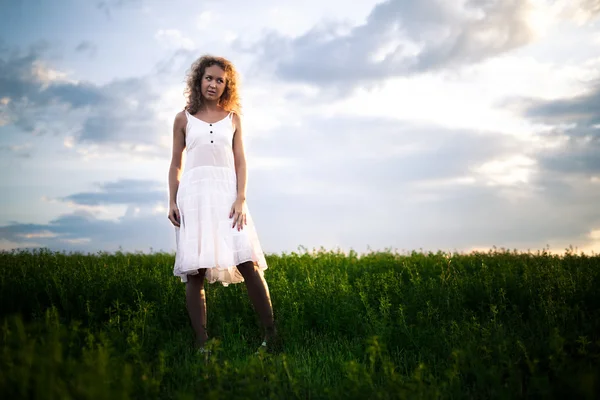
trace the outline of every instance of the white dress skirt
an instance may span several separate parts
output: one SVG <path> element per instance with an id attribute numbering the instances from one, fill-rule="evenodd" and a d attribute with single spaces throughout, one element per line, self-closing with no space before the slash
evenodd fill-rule
<path id="1" fill-rule="evenodd" d="M 180 227 L 176 227 L 176 255 L 173 275 L 180 277 L 182 282 L 187 282 L 188 275 L 197 273 L 198 269 L 206 268 L 206 280 L 210 283 L 221 282 L 224 286 L 245 281 L 236 266 L 244 262 L 252 261 L 262 274 L 267 269 L 267 265 L 250 212 L 246 206 L 247 225 L 241 230 L 232 227 L 233 221 L 228 215 L 237 196 L 237 183 L 232 144 L 234 131 L 232 114 L 215 123 L 207 123 L 186 112 L 187 119 L 186 132 L 186 158 L 184 171 L 180 179 L 176 200 L 180 215 Z"/>

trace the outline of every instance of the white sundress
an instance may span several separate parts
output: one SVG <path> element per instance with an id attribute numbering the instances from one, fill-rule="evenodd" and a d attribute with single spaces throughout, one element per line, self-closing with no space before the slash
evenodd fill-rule
<path id="1" fill-rule="evenodd" d="M 210 283 L 221 282 L 224 286 L 245 281 L 236 266 L 247 261 L 252 261 L 262 274 L 268 267 L 257 235 L 253 221 L 247 206 L 245 210 L 247 223 L 240 232 L 236 227 L 232 229 L 233 219 L 229 218 L 231 207 L 237 196 L 237 182 L 232 143 L 234 131 L 232 114 L 215 123 L 208 123 L 193 116 L 185 109 L 187 120 L 185 140 L 186 144 L 186 161 L 177 192 L 176 201 L 180 214 L 180 227 L 176 227 L 176 254 L 173 275 L 180 277 L 182 282 L 187 282 L 187 274 L 196 274 L 198 269 L 206 268 L 206 280 Z"/>

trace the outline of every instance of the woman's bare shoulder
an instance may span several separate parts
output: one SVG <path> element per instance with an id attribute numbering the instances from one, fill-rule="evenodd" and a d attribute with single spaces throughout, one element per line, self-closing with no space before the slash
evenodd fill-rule
<path id="1" fill-rule="evenodd" d="M 185 110 L 180 110 L 175 116 L 175 120 L 176 122 L 187 121 L 187 118 Z"/>
<path id="2" fill-rule="evenodd" d="M 182 110 L 175 115 L 174 121 L 174 125 L 177 127 L 184 128 L 187 124 L 187 116 L 185 110 Z"/>
<path id="3" fill-rule="evenodd" d="M 241 128 L 242 122 L 242 120 L 241 115 L 233 111 L 231 113 L 231 118 L 233 123 L 236 128 Z"/>

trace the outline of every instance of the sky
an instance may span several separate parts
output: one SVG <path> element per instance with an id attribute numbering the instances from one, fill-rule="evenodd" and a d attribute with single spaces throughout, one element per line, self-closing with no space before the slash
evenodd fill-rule
<path id="1" fill-rule="evenodd" d="M 43 247 L 66 252 L 128 251 L 132 252 L 175 251 L 175 229 L 168 220 L 168 181 L 174 116 L 185 106 L 185 77 L 192 63 L 204 53 L 230 58 L 240 73 L 245 145 L 248 165 L 247 203 L 265 253 L 290 253 L 301 249 L 354 250 L 360 253 L 377 250 L 466 252 L 503 248 L 513 250 L 562 252 L 569 247 L 589 254 L 600 252 L 600 2 L 596 0 L 313 0 L 296 1 L 186 0 L 0 0 L 0 231 L 0 250 Z"/>

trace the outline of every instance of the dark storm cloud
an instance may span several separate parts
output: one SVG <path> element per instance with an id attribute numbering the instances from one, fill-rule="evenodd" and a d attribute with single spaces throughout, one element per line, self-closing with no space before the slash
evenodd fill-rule
<path id="1" fill-rule="evenodd" d="M 375 6 L 364 25 L 354 27 L 347 33 L 336 33 L 344 27 L 332 24 L 320 25 L 303 35 L 292 39 L 273 33 L 268 35 L 260 42 L 244 49 L 262 54 L 261 61 L 266 59 L 274 66 L 276 74 L 283 79 L 327 86 L 336 85 L 342 86 L 380 81 L 392 76 L 399 76 L 454 66 L 475 63 L 522 46 L 534 39 L 526 20 L 530 2 L 521 0 L 469 0 L 463 7 L 445 0 L 387 0 Z M 380 60 L 372 60 L 373 53 L 388 48 L 388 53 Z M 411 44 L 421 48 L 416 55 L 410 48 Z"/>
<path id="2" fill-rule="evenodd" d="M 65 201 L 70 201 L 77 204 L 93 206 L 100 205 L 122 204 L 137 205 L 152 205 L 161 202 L 166 202 L 167 198 L 166 190 L 162 183 L 154 181 L 125 179 L 115 182 L 110 182 L 99 185 L 100 191 L 94 192 L 87 192 L 72 194 L 62 199 Z"/>

